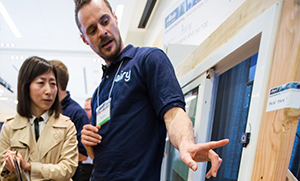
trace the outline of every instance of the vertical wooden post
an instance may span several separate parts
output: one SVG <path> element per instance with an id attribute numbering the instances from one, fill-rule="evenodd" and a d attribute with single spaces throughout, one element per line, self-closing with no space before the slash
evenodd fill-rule
<path id="1" fill-rule="evenodd" d="M 284 108 L 286 109 L 277 110 L 269 112 L 264 112 L 262 119 L 258 144 L 257 147 L 255 160 L 252 177 L 251 181 L 285 181 L 294 141 L 300 113 L 300 109 Z M 268 89 L 282 85 L 292 81 L 300 81 L 300 0 L 285 0 L 283 6 L 279 29 L 277 37 L 270 78 Z M 265 105 L 265 111 L 266 109 L 266 104 Z"/>

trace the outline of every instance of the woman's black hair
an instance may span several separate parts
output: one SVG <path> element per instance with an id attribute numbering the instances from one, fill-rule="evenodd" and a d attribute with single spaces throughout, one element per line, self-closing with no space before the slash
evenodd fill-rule
<path id="1" fill-rule="evenodd" d="M 18 114 L 24 117 L 31 118 L 32 118 L 31 106 L 30 89 L 30 85 L 33 80 L 40 75 L 41 75 L 48 72 L 53 72 L 56 80 L 57 80 L 57 73 L 53 65 L 46 60 L 42 58 L 36 56 L 32 56 L 32 57 L 27 58 L 23 63 L 19 71 L 18 79 L 17 100 L 18 100 L 17 109 Z M 59 100 L 58 95 L 56 95 L 55 100 L 53 104 L 49 110 L 49 115 L 55 114 L 55 118 L 58 118 L 60 113 L 61 113 L 61 106 Z"/>

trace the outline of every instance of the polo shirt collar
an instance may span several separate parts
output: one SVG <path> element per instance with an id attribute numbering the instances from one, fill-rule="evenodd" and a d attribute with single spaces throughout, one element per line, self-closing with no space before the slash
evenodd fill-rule
<path id="1" fill-rule="evenodd" d="M 126 58 L 132 59 L 134 56 L 136 52 L 137 48 L 133 47 L 134 46 L 130 44 L 126 46 L 120 54 L 115 61 L 112 62 L 112 64 L 116 64 L 120 62 Z"/>
<path id="2" fill-rule="evenodd" d="M 67 96 L 62 100 L 61 101 L 61 105 L 63 110 L 67 107 L 68 103 L 70 100 L 70 93 L 71 92 L 67 91 Z"/>

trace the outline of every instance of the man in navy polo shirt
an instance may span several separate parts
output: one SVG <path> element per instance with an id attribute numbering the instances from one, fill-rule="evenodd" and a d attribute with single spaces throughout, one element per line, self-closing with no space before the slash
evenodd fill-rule
<path id="1" fill-rule="evenodd" d="M 180 151 L 182 161 L 195 171 L 197 167 L 196 162 L 211 161 L 212 166 L 206 177 L 215 177 L 222 160 L 212 149 L 226 145 L 229 139 L 199 144 L 195 144 L 191 120 L 184 110 L 185 104 L 182 92 L 175 75 L 173 67 L 164 52 L 156 48 L 138 48 L 131 45 L 125 46 L 121 38 L 117 24 L 117 18 L 106 0 L 75 0 L 75 10 L 76 22 L 81 34 L 82 40 L 93 49 L 93 51 L 105 60 L 107 67 L 101 83 L 94 93 L 92 100 L 92 125 L 85 125 L 82 131 L 82 142 L 86 148 L 89 155 L 94 161 L 93 181 L 102 180 L 160 180 L 160 172 L 166 134 L 167 129 L 172 144 Z"/>
<path id="2" fill-rule="evenodd" d="M 62 108 L 62 114 L 69 117 L 75 125 L 77 133 L 78 147 L 79 154 L 78 163 L 78 167 L 75 173 L 72 178 L 73 181 L 79 181 L 83 180 L 80 171 L 82 167 L 82 161 L 87 160 L 88 157 L 87 152 L 85 148 L 81 142 L 81 131 L 83 127 L 83 125 L 88 124 L 90 123 L 87 115 L 83 108 L 75 101 L 71 98 L 70 93 L 70 92 L 66 90 L 67 88 L 68 83 L 69 79 L 69 75 L 68 70 L 65 64 L 58 60 L 52 60 L 50 61 L 49 61 L 55 68 L 57 72 L 58 80 L 57 79 L 58 86 L 58 90 L 59 100 L 61 104 Z"/>

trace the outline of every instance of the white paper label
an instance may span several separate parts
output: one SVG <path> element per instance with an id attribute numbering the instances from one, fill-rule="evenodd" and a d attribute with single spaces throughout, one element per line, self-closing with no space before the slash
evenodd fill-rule
<path id="1" fill-rule="evenodd" d="M 286 84 L 285 84 L 271 89 L 269 94 L 268 103 L 267 107 L 266 112 L 277 110 L 285 108 L 296 108 L 296 109 L 300 108 L 300 82 L 291 82 Z"/>

